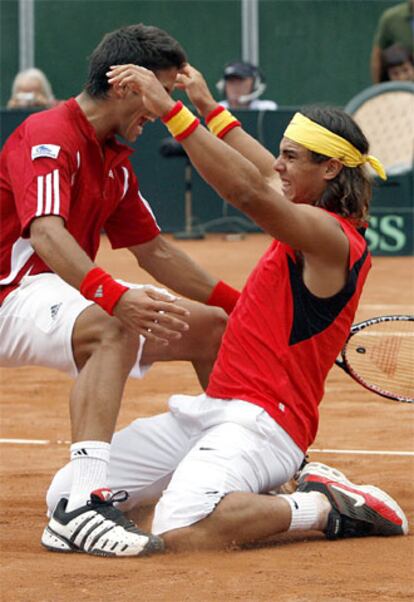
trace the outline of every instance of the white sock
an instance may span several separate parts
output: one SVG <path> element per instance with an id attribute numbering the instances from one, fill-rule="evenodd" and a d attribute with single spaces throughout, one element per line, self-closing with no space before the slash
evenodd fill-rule
<path id="1" fill-rule="evenodd" d="M 90 493 L 97 489 L 108 487 L 107 480 L 107 469 L 110 457 L 110 443 L 99 441 L 83 441 L 72 444 L 70 449 L 71 453 L 71 462 L 73 470 L 73 477 L 71 490 L 67 506 L 66 511 L 70 511 L 86 504 L 90 497 Z"/>
<path id="2" fill-rule="evenodd" d="M 327 516 L 331 508 L 329 501 L 322 495 L 318 492 L 313 491 L 311 492 L 297 492 L 287 495 L 280 495 L 277 497 L 283 497 L 289 504 L 291 508 L 291 523 L 288 530 L 321 530 L 325 527 Z"/>

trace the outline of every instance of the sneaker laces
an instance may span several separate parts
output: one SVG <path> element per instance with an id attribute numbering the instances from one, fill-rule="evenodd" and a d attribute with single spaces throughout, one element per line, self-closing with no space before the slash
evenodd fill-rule
<path id="1" fill-rule="evenodd" d="M 87 505 L 92 509 L 96 511 L 105 518 L 124 528 L 126 530 L 138 534 L 147 534 L 138 528 L 133 521 L 129 519 L 118 509 L 114 507 L 114 503 L 120 503 L 125 502 L 129 497 L 127 490 L 120 490 L 110 495 L 106 500 L 99 497 L 92 492 L 90 500 L 88 500 Z"/>
<path id="2" fill-rule="evenodd" d="M 111 494 L 108 498 L 104 499 L 100 497 L 93 492 L 91 494 L 91 499 L 87 503 L 88 507 L 89 506 L 101 505 L 99 506 L 107 505 L 112 505 L 115 503 L 121 503 L 125 501 L 129 498 L 129 493 L 125 490 L 120 490 Z"/>

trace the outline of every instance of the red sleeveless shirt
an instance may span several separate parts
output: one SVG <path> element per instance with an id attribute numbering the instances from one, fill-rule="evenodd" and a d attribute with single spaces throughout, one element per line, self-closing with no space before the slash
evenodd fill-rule
<path id="1" fill-rule="evenodd" d="M 329 298 L 320 298 L 312 294 L 303 283 L 301 255 L 284 243 L 274 241 L 252 272 L 231 315 L 206 393 L 215 398 L 244 400 L 263 407 L 289 435 L 304 452 L 315 439 L 319 417 L 318 406 L 323 396 L 325 379 L 348 336 L 371 261 L 367 245 L 362 233 L 341 216 L 330 214 L 340 222 L 350 244 L 348 279 L 341 291 Z"/>

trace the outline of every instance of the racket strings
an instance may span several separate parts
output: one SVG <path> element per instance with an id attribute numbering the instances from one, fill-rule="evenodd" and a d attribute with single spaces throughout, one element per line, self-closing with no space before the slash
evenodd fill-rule
<path id="1" fill-rule="evenodd" d="M 386 336 L 378 344 L 373 346 L 372 348 L 368 347 L 369 354 L 369 358 L 380 372 L 384 373 L 389 377 L 394 377 L 396 373 L 398 365 L 397 361 L 401 345 L 401 339 L 395 336 Z"/>
<path id="2" fill-rule="evenodd" d="M 405 397 L 414 398 L 414 322 L 410 321 L 379 322 L 358 332 L 349 340 L 345 354 L 348 366 L 358 380 L 362 381 L 367 385 L 388 392 Z"/>

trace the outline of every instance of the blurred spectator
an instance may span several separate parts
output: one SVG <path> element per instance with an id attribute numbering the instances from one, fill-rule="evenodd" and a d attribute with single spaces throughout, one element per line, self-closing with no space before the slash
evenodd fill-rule
<path id="1" fill-rule="evenodd" d="M 227 64 L 225 68 L 222 79 L 217 84 L 217 88 L 225 98 L 220 104 L 230 109 L 267 110 L 277 110 L 277 105 L 274 101 L 268 100 L 262 100 L 258 98 L 265 91 L 266 87 L 265 79 L 259 68 L 250 63 L 239 61 Z"/>
<path id="2" fill-rule="evenodd" d="M 395 44 L 385 49 L 382 53 L 383 75 L 380 81 L 407 81 L 414 82 L 414 65 L 411 57 L 404 47 L 398 44 Z"/>
<path id="3" fill-rule="evenodd" d="M 31 68 L 20 72 L 16 75 L 12 85 L 12 94 L 7 104 L 8 109 L 37 107 L 38 108 L 49 108 L 57 104 L 52 89 L 51 85 L 44 73 L 40 70 L 36 68 Z"/>
<path id="4" fill-rule="evenodd" d="M 373 83 L 380 83 L 383 72 L 382 51 L 395 44 L 401 45 L 408 53 L 411 58 L 414 54 L 414 0 L 405 0 L 405 1 L 384 11 L 380 17 L 376 33 L 374 39 L 371 57 L 371 74 Z"/>

